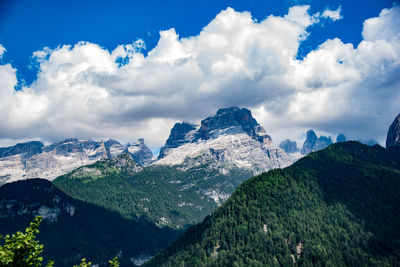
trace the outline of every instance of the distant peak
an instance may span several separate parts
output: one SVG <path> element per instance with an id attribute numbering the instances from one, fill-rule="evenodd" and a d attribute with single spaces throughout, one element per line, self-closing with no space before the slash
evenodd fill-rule
<path id="1" fill-rule="evenodd" d="M 150 163 L 153 156 L 153 154 L 151 150 L 147 147 L 144 141 L 144 138 L 139 138 L 135 143 L 129 144 L 127 146 L 127 150 L 130 154 L 134 161 L 138 163 L 142 166 L 144 166 Z"/>
<path id="2" fill-rule="evenodd" d="M 225 113 L 233 113 L 240 110 L 240 108 L 236 107 L 231 107 L 227 108 L 222 108 L 217 111 L 216 115 L 219 115 Z M 249 111 L 248 109 L 244 108 L 242 109 L 244 109 L 248 111 Z"/>
<path id="3" fill-rule="evenodd" d="M 279 144 L 279 147 L 283 149 L 286 153 L 294 153 L 298 151 L 297 144 L 295 141 L 292 141 L 288 139 L 287 139 L 283 141 Z"/>
<path id="4" fill-rule="evenodd" d="M 308 130 L 306 134 L 308 140 L 309 139 L 316 139 L 317 137 L 317 136 L 314 130 L 310 129 L 311 130 Z"/>
<path id="5" fill-rule="evenodd" d="M 210 116 L 201 121 L 200 127 L 186 122 L 176 123 L 171 130 L 170 134 L 165 145 L 160 149 L 159 159 L 163 158 L 169 150 L 175 148 L 187 143 L 192 143 L 201 140 L 206 140 L 216 138 L 222 131 L 224 134 L 247 133 L 252 138 L 263 144 L 273 143 L 271 137 L 267 135 L 265 130 L 253 117 L 250 110 L 246 108 L 231 107 L 227 108 L 222 108 L 217 111 L 215 115 Z"/>
<path id="6" fill-rule="evenodd" d="M 320 150 L 332 144 L 333 143 L 330 137 L 323 136 L 317 137 L 316 133 L 314 132 L 315 131 L 311 129 L 307 131 L 306 135 L 306 139 L 301 150 L 301 154 L 306 155 L 310 153 L 311 152 Z"/>
<path id="7" fill-rule="evenodd" d="M 253 138 L 263 143 L 265 142 L 268 143 L 272 142 L 271 137 L 267 135 L 263 127 L 259 125 L 252 115 L 251 111 L 246 108 L 231 107 L 229 108 L 223 108 L 218 110 L 216 114 L 205 119 L 201 121 L 201 125 L 198 133 L 197 138 L 205 139 L 206 140 L 210 138 L 210 132 L 217 129 L 225 129 L 234 126 L 239 126 Z"/>
<path id="8" fill-rule="evenodd" d="M 389 128 L 386 141 L 386 146 L 387 148 L 393 146 L 400 146 L 400 113 L 394 120 Z"/>
<path id="9" fill-rule="evenodd" d="M 105 142 L 105 144 L 110 146 L 111 145 L 115 145 L 116 144 L 120 145 L 121 144 L 117 141 L 113 139 L 109 139 L 109 140 Z"/>
<path id="10" fill-rule="evenodd" d="M 192 141 L 192 139 L 188 138 L 187 134 L 192 131 L 196 129 L 196 125 L 191 124 L 186 122 L 183 122 L 179 123 L 175 123 L 175 124 L 171 130 L 168 138 L 165 145 L 160 150 L 159 158 L 163 158 L 164 157 L 167 150 L 171 148 L 175 148 Z"/>
<path id="11" fill-rule="evenodd" d="M 343 134 L 339 134 L 336 139 L 337 144 L 338 143 L 342 142 L 346 142 L 347 140 L 346 136 Z"/>
<path id="12" fill-rule="evenodd" d="M 58 143 L 61 143 L 59 144 L 74 142 L 78 142 L 78 139 L 76 138 L 68 138 L 64 140 Z"/>
<path id="13" fill-rule="evenodd" d="M 43 142 L 37 141 L 28 141 L 30 142 L 19 143 L 13 146 L 0 148 L 0 157 L 12 156 L 13 155 L 19 154 L 26 153 L 26 156 L 31 156 L 35 154 L 41 153 L 42 149 L 44 146 Z"/>

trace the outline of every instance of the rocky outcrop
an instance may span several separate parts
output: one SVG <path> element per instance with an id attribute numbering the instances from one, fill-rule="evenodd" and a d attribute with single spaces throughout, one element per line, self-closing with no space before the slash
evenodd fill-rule
<path id="1" fill-rule="evenodd" d="M 397 146 L 400 145 L 400 113 L 394 120 L 390 127 L 389 128 L 386 141 L 386 148 L 393 146 Z"/>
<path id="2" fill-rule="evenodd" d="M 30 141 L 32 142 L 19 143 L 13 146 L 8 147 L 0 148 L 0 158 L 3 157 L 12 156 L 18 154 L 24 154 L 29 157 L 42 152 L 43 144 L 42 142 L 36 141 Z"/>
<path id="3" fill-rule="evenodd" d="M 193 141 L 194 136 L 188 136 L 188 134 L 196 129 L 196 126 L 192 124 L 184 122 L 180 123 L 176 123 L 171 130 L 168 138 L 165 145 L 160 149 L 159 159 L 164 157 L 165 156 L 167 151 L 173 148 L 179 147 L 180 146 L 186 143 Z"/>
<path id="4" fill-rule="evenodd" d="M 216 115 L 207 118 L 201 121 L 200 129 L 198 131 L 195 136 L 195 140 L 201 139 L 206 140 L 212 138 L 213 132 L 215 130 L 221 130 L 236 126 L 238 126 L 244 131 L 252 138 L 262 143 L 267 144 L 267 143 L 271 144 L 272 140 L 270 136 L 266 134 L 266 133 L 263 127 L 259 125 L 257 121 L 252 117 L 251 111 L 245 108 L 232 107 L 218 110 Z"/>
<path id="5" fill-rule="evenodd" d="M 343 134 L 339 134 L 336 139 L 336 143 L 346 142 L 347 140 L 346 136 Z"/>
<path id="6" fill-rule="evenodd" d="M 216 114 L 201 121 L 199 126 L 186 123 L 181 123 L 175 124 L 165 145 L 162 149 L 158 160 L 153 164 L 166 165 L 181 165 L 185 168 L 191 168 L 207 163 L 225 173 L 229 172 L 233 167 L 246 169 L 252 172 L 257 173 L 271 169 L 283 167 L 287 166 L 294 162 L 294 158 L 288 155 L 280 148 L 273 146 L 271 137 L 267 135 L 264 129 L 253 117 L 249 109 L 232 107 L 218 110 Z"/>
<path id="7" fill-rule="evenodd" d="M 286 153 L 293 153 L 298 152 L 297 143 L 295 141 L 291 141 L 288 139 L 287 139 L 283 141 L 279 144 L 279 147 L 283 149 Z"/>
<path id="8" fill-rule="evenodd" d="M 11 147 L 4 148 L 0 148 L 0 184 L 30 178 L 42 178 L 52 180 L 61 175 L 65 174 L 74 170 L 81 166 L 91 164 L 102 159 L 112 159 L 124 153 L 130 153 L 133 159 L 141 165 L 149 164 L 153 154 L 145 144 L 143 139 L 131 145 L 121 145 L 118 141 L 110 139 L 106 141 L 80 140 L 75 138 L 71 138 L 63 141 L 45 146 L 40 142 L 34 141 L 16 145 Z"/>
<path id="9" fill-rule="evenodd" d="M 153 157 L 153 154 L 151 150 L 145 145 L 144 140 L 145 139 L 141 138 L 137 140 L 137 142 L 130 144 L 127 145 L 127 152 L 131 155 L 133 160 L 143 166 L 144 166 L 148 165 L 151 161 Z"/>
<path id="10" fill-rule="evenodd" d="M 184 122 L 175 124 L 170 133 L 165 145 L 160 150 L 159 159 L 163 158 L 168 155 L 172 148 L 176 148 L 188 143 L 195 143 L 204 140 L 209 140 L 218 138 L 220 134 L 229 134 L 233 135 L 240 132 L 245 132 L 250 137 L 254 139 L 254 140 L 263 144 L 272 144 L 272 140 L 261 125 L 253 118 L 251 111 L 245 108 L 232 107 L 230 108 L 219 109 L 215 115 L 202 120 L 200 126 Z"/>
<path id="11" fill-rule="evenodd" d="M 306 135 L 306 139 L 301 150 L 301 154 L 306 155 L 314 151 L 317 151 L 322 149 L 332 144 L 333 143 L 330 137 L 323 136 L 317 137 L 317 136 L 314 131 L 310 129 L 307 133 Z"/>

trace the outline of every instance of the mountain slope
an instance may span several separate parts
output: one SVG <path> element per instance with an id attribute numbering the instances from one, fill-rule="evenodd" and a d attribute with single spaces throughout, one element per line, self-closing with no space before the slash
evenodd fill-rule
<path id="1" fill-rule="evenodd" d="M 87 166 L 81 167 L 76 170 L 53 181 L 56 186 L 73 197 L 120 213 L 124 218 L 137 220 L 143 217 L 161 227 L 167 226 L 175 228 L 181 228 L 198 222 L 215 209 L 218 205 L 210 198 L 196 193 L 197 187 L 193 188 L 184 183 L 186 187 L 180 184 L 187 179 L 195 179 L 204 174 L 194 171 L 184 171 L 172 166 L 151 166 L 143 168 L 134 162 L 129 154 L 123 154 L 111 160 L 103 160 Z"/>
<path id="2" fill-rule="evenodd" d="M 30 179 L 6 184 L 0 187 L 0 234 L 5 234 L 23 230 L 35 216 L 42 215 L 44 220 L 39 228 L 40 232 L 38 236 L 40 242 L 44 244 L 44 258 L 57 261 L 55 266 L 71 266 L 79 263 L 81 258 L 85 257 L 92 262 L 105 266 L 108 259 L 119 256 L 123 267 L 131 264 L 131 259 L 141 258 L 145 255 L 149 256 L 153 255 L 176 238 L 179 232 L 166 228 L 162 229 L 144 220 L 129 220 L 122 218 L 119 214 L 94 205 L 77 200 L 70 197 L 46 180 L 40 179 Z"/>
<path id="3" fill-rule="evenodd" d="M 325 149 L 308 155 L 286 169 L 273 170 L 255 177 L 243 183 L 227 201 L 202 223 L 191 228 L 166 250 L 149 262 L 147 266 L 290 266 L 294 264 L 306 266 L 397 266 L 400 260 L 400 162 L 400 148 L 396 147 L 386 150 L 378 146 L 371 147 L 355 142 L 333 144 Z"/>
<path id="4" fill-rule="evenodd" d="M 56 179 L 53 183 L 71 196 L 118 212 L 127 218 L 134 219 L 142 216 L 162 227 L 166 225 L 178 229 L 201 221 L 219 205 L 228 198 L 233 191 L 245 180 L 262 171 L 286 166 L 294 162 L 295 158 L 287 155 L 282 149 L 274 147 L 271 139 L 253 117 L 248 109 L 233 108 L 219 109 L 216 114 L 203 120 L 200 126 L 184 123 L 178 123 L 171 129 L 171 133 L 160 153 L 159 159 L 148 166 L 135 173 L 126 174 L 123 170 L 116 172 L 111 172 L 107 169 L 114 169 L 113 164 L 106 161 L 79 169 Z M 80 175 L 79 173 L 89 168 L 94 172 L 107 174 L 102 176 L 89 174 Z"/>

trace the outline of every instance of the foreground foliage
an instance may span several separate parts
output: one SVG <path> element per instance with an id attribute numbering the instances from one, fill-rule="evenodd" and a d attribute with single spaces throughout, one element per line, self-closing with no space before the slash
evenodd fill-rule
<path id="1" fill-rule="evenodd" d="M 38 227 L 42 221 L 42 217 L 38 216 L 31 222 L 29 227 L 23 233 L 19 231 L 11 235 L 6 235 L 2 241 L 3 236 L 0 236 L 0 244 L 5 243 L 0 246 L 0 267 L 12 267 L 19 266 L 17 267 L 34 266 L 42 266 L 43 258 L 41 255 L 43 251 L 44 247 L 36 238 L 36 236 L 39 232 Z M 79 265 L 74 265 L 74 267 L 88 267 L 92 266 L 92 262 L 87 262 L 84 257 Z M 120 265 L 117 257 L 113 259 L 108 261 L 110 267 L 117 267 Z M 54 266 L 54 261 L 49 261 L 45 267 L 50 267 Z"/>
<path id="2" fill-rule="evenodd" d="M 300 160 L 292 166 L 282 170 L 274 170 L 255 177 L 242 184 L 222 207 L 218 208 L 212 216 L 208 216 L 202 223 L 192 227 L 172 245 L 149 262 L 146 266 L 332 266 L 398 266 L 400 261 L 400 173 L 400 148 L 396 147 L 386 150 L 380 146 L 369 147 L 356 142 L 348 142 L 333 145 L 321 151 L 313 153 Z"/>
<path id="3" fill-rule="evenodd" d="M 28 266 L 41 266 L 43 259 L 40 255 L 43 251 L 43 246 L 36 239 L 36 234 L 39 233 L 38 228 L 42 219 L 41 217 L 36 217 L 34 221 L 30 223 L 30 226 L 26 229 L 24 233 L 19 231 L 12 235 L 0 236 L 0 242 L 5 243 L 0 246 L 0 266 L 21 266 L 19 267 Z M 53 262 L 49 260 L 49 263 L 45 266 L 53 266 Z"/>

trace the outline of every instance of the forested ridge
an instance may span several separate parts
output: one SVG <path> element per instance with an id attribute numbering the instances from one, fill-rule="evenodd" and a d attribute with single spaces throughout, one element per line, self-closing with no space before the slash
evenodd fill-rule
<path id="1" fill-rule="evenodd" d="M 138 172 L 132 173 L 123 168 L 118 170 L 114 165 L 108 161 L 101 161 L 92 165 L 83 167 L 102 171 L 102 175 L 95 175 L 91 173 L 85 173 L 81 175 L 75 175 L 80 169 L 69 174 L 57 178 L 53 183 L 59 188 L 74 198 L 101 206 L 107 209 L 115 211 L 121 214 L 124 218 L 136 220 L 140 218 L 144 218 L 161 226 L 168 226 L 176 228 L 181 228 L 199 221 L 212 211 L 217 207 L 216 203 L 211 199 L 203 199 L 197 194 L 189 193 L 186 191 L 180 191 L 176 185 L 167 181 L 173 179 L 182 179 L 189 174 L 175 167 L 163 166 L 148 167 Z M 164 222 L 159 219 L 165 218 Z"/>
<path id="2" fill-rule="evenodd" d="M 237 186 L 252 175 L 249 171 L 236 168 L 231 170 L 229 174 L 221 174 L 219 170 L 211 166 L 204 164 L 188 169 L 183 169 L 179 166 L 164 166 L 158 165 L 145 167 L 139 171 L 131 172 L 133 159 L 127 159 L 128 166 L 117 167 L 115 160 L 98 161 L 91 165 L 82 167 L 66 175 L 61 176 L 53 181 L 54 185 L 74 198 L 94 204 L 119 213 L 125 218 L 135 220 L 139 218 L 148 220 L 162 227 L 166 226 L 177 229 L 185 228 L 201 221 L 217 208 L 217 203 L 211 198 L 201 192 L 207 189 L 217 189 L 221 186 L 223 193 L 232 193 Z M 125 154 L 119 158 L 128 158 Z"/>
<path id="3" fill-rule="evenodd" d="M 393 147 L 387 150 L 378 146 L 371 147 L 355 142 L 336 143 L 323 150 L 310 154 L 288 168 L 269 171 L 244 182 L 225 203 L 201 223 L 191 228 L 169 247 L 149 262 L 146 266 L 341 266 L 399 266 L 400 258 L 400 180 L 400 147 Z"/>
<path id="4" fill-rule="evenodd" d="M 44 215 L 44 222 L 39 226 L 38 240 L 44 245 L 43 258 L 55 260 L 55 266 L 71 266 L 78 263 L 85 256 L 88 260 L 103 266 L 108 266 L 107 261 L 119 255 L 122 267 L 131 265 L 131 258 L 143 255 L 153 255 L 158 251 L 165 247 L 181 233 L 179 231 L 175 231 L 166 227 L 161 229 L 146 220 L 130 220 L 123 218 L 120 214 L 89 203 L 84 202 L 70 197 L 46 180 L 40 179 L 29 179 L 24 181 L 13 182 L 0 187 L 0 235 L 10 234 L 24 229 L 34 217 L 40 214 Z M 3 265 L 0 258 L 0 267 Z M 35 211 L 39 210 L 39 214 Z"/>

